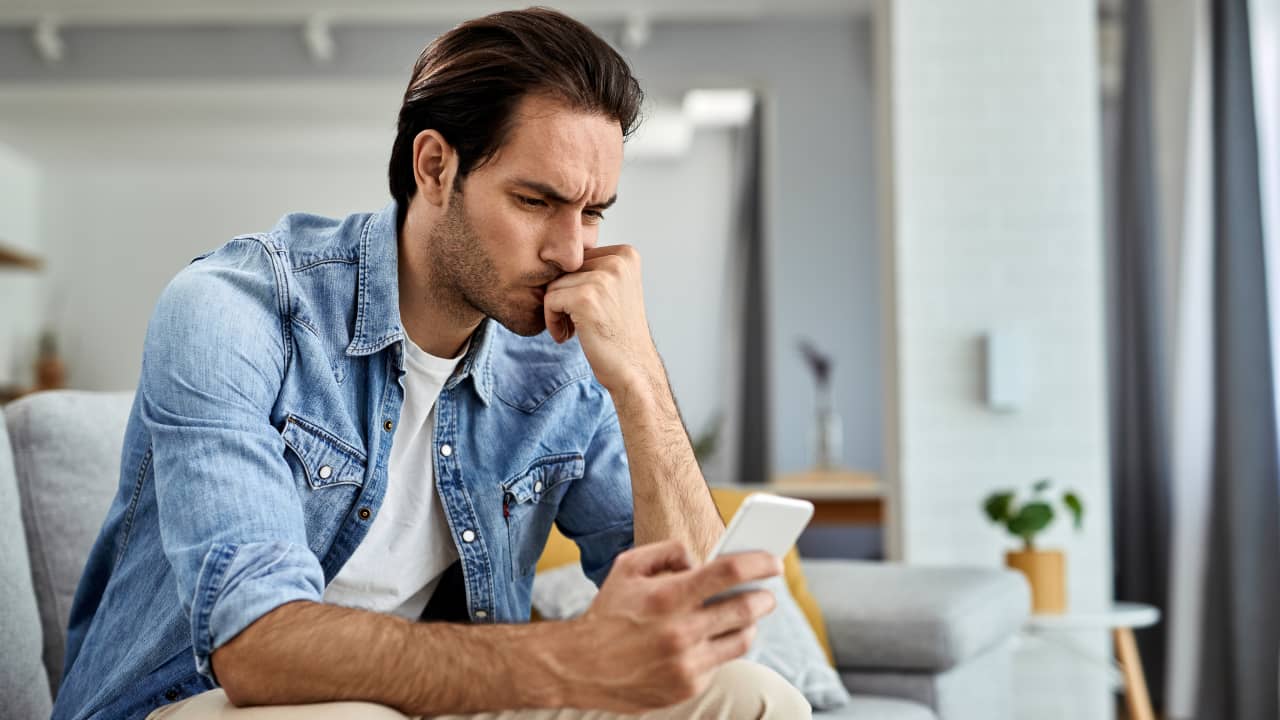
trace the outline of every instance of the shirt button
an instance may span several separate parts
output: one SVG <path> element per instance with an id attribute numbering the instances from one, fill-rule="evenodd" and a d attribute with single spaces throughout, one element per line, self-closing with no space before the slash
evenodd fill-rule
<path id="1" fill-rule="evenodd" d="M 363 507 L 359 509 L 358 514 L 361 519 L 366 520 L 372 515 L 368 507 Z"/>
<path id="2" fill-rule="evenodd" d="M 474 614 L 476 618 L 481 619 L 485 619 L 488 615 L 487 611 L 482 610 L 476 610 Z"/>
<path id="3" fill-rule="evenodd" d="M 440 454 L 445 457 L 450 457 L 453 451 L 452 447 L 448 444 L 443 444 L 440 448 Z"/>
<path id="4" fill-rule="evenodd" d="M 389 431 L 393 430 L 394 426 L 393 421 L 389 420 L 384 421 L 383 427 L 385 431 Z"/>
<path id="5" fill-rule="evenodd" d="M 541 492 L 543 485 L 541 481 L 536 481 L 534 487 L 534 491 L 537 492 Z"/>
<path id="6" fill-rule="evenodd" d="M 320 468 L 318 472 L 318 476 L 322 479 L 329 479 L 332 474 L 332 470 L 331 466 L 325 465 Z"/>
<path id="7" fill-rule="evenodd" d="M 462 536 L 461 536 L 464 542 L 469 543 L 473 542 L 476 537 L 475 531 L 468 529 L 463 531 Z"/>

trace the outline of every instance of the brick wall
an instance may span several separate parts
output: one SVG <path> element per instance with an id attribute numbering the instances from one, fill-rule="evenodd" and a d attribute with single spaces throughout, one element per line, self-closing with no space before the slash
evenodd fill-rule
<path id="1" fill-rule="evenodd" d="M 991 491 L 1048 476 L 1081 491 L 1088 509 L 1085 532 L 1072 534 L 1064 521 L 1044 542 L 1068 550 L 1070 604 L 1078 610 L 1099 609 L 1111 598 L 1103 295 L 1104 287 L 1099 150 L 1099 96 L 1094 3 L 1075 0 L 931 2 L 927 0 L 895 0 L 880 7 L 878 30 L 882 111 L 880 134 L 887 289 L 888 463 L 899 487 L 890 552 L 911 563 L 998 564 L 1008 542 L 980 513 L 981 499 Z M 1028 640 L 1018 651 L 1016 704 L 1020 718 L 1110 718 L 1105 669 L 1058 646 Z M 981 335 L 991 329 L 1010 334 L 1020 345 L 1023 403 L 1015 413 L 995 413 L 983 404 Z M 1060 639 L 1099 659 L 1107 654 L 1106 638 L 1101 632 Z"/>

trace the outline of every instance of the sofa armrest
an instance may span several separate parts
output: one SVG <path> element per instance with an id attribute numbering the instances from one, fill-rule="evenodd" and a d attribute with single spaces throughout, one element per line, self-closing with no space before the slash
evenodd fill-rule
<path id="1" fill-rule="evenodd" d="M 1020 628 L 1030 614 L 1030 590 L 1022 575 L 1011 570 L 971 567 L 931 567 L 881 563 L 809 559 L 803 565 L 809 588 L 821 608 L 838 668 L 842 670 L 898 670 L 936 672 L 947 670 L 1003 642 Z"/>

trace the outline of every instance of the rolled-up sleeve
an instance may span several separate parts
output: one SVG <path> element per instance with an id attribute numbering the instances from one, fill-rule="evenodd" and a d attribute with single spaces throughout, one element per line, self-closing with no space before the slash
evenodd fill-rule
<path id="1" fill-rule="evenodd" d="M 303 511 L 284 453 L 284 441 L 270 419 L 289 360 L 286 314 L 287 299 L 268 248 L 257 240 L 242 238 L 186 268 L 164 289 L 147 331 L 140 384 L 142 420 L 150 437 L 162 546 L 174 573 L 183 608 L 188 613 L 197 670 L 213 680 L 210 655 L 262 615 L 289 601 L 322 599 L 323 575 L 318 558 L 309 550 Z"/>
<path id="2" fill-rule="evenodd" d="M 634 545 L 634 512 L 630 472 L 616 410 L 606 390 L 596 387 L 601 396 L 601 416 L 584 457 L 584 478 L 574 482 L 562 500 L 556 523 L 563 534 L 574 541 L 579 547 L 583 571 L 597 586 L 601 585 L 609 573 L 616 556 Z"/>

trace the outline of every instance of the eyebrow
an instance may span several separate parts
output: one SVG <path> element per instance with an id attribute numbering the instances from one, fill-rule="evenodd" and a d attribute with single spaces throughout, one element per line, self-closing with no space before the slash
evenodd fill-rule
<path id="1" fill-rule="evenodd" d="M 516 184 L 533 191 L 559 204 L 572 205 L 576 202 L 564 196 L 551 186 L 547 184 L 527 179 L 516 179 Z M 617 201 L 616 193 L 603 203 L 587 205 L 589 209 L 599 210 L 608 209 Z"/>

